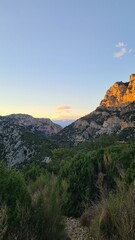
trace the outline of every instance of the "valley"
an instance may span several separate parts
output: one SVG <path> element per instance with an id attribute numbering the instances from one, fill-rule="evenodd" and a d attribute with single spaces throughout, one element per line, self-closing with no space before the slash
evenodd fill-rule
<path id="1" fill-rule="evenodd" d="M 0 198 L 1 230 L 0 229 L 1 239 L 17 239 L 61 240 L 75 239 L 76 235 L 78 240 L 100 239 L 107 240 L 113 239 L 128 240 L 134 239 L 135 233 L 134 223 L 135 210 L 134 205 L 135 201 L 134 194 L 135 168 L 135 102 L 132 97 L 123 97 L 118 104 L 120 95 L 125 94 L 123 87 L 119 88 L 119 84 L 114 84 L 115 90 L 108 90 L 105 97 L 95 111 L 81 118 L 62 129 L 60 126 L 53 123 L 48 119 L 36 119 L 31 116 L 22 114 L 15 114 L 3 117 L 0 117 L 0 155 L 1 159 L 0 168 L 0 173 L 1 177 L 0 184 L 1 193 Z M 129 84 L 120 83 L 121 86 L 125 86 L 134 85 L 135 81 L 134 75 L 131 75 Z M 132 89 L 130 88 L 130 95 L 132 96 Z M 121 226 L 117 223 L 121 221 Z M 114 103 L 111 99 L 115 99 Z M 122 209 L 126 209 L 124 213 Z"/>

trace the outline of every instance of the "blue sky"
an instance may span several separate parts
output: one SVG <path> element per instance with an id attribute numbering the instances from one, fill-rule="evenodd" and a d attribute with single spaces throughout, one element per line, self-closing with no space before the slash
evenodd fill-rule
<path id="1" fill-rule="evenodd" d="M 49 117 L 53 119 L 75 119 L 89 113 L 98 106 L 106 91 L 115 81 L 128 81 L 130 74 L 135 72 L 135 36 L 134 32 L 135 20 L 134 16 L 135 0 L 117 0 L 83 0 L 19 0 L 1 0 L 0 3 L 0 103 L 0 115 L 6 115 L 12 113 L 25 113 L 30 114 L 36 117 Z"/>

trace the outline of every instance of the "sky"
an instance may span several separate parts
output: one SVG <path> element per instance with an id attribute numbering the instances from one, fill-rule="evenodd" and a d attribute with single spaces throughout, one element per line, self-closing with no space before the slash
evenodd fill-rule
<path id="1" fill-rule="evenodd" d="M 134 31 L 135 25 L 135 18 L 134 16 L 135 4 L 134 0 L 60 0 L 0 0 L 0 115 L 7 115 L 13 113 L 24 113 L 29 114 L 35 117 L 48 117 L 54 120 L 73 120 L 83 116 L 89 113 L 95 109 L 103 98 L 107 89 L 117 81 L 128 81 L 130 73 L 135 73 L 135 35 Z"/>

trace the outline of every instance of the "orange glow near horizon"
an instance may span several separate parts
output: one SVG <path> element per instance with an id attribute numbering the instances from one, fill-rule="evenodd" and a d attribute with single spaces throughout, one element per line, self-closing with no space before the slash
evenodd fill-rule
<path id="1" fill-rule="evenodd" d="M 32 116 L 36 118 L 49 118 L 53 120 L 71 120 L 71 119 L 75 120 L 83 116 L 85 114 L 81 113 L 83 114 L 56 114 L 58 113 L 54 114 L 49 113 L 51 112 L 46 112 L 46 113 L 42 110 L 38 110 L 26 109 L 27 110 L 22 109 L 18 110 L 20 109 L 15 109 L 13 110 L 9 108 L 10 109 L 4 108 L 6 109 L 1 109 L 0 114 L 2 116 L 4 116 L 12 114 L 27 114 Z"/>
<path id="2" fill-rule="evenodd" d="M 48 117 L 53 120 L 69 120 L 73 119 L 74 120 L 79 118 L 83 115 L 75 116 L 77 115 L 65 116 L 53 115 Z"/>
<path id="3" fill-rule="evenodd" d="M 53 120 L 75 120 L 89 113 L 89 111 L 82 109 L 72 109 L 72 107 L 66 105 L 56 106 L 52 108 L 48 109 L 44 109 L 40 107 L 38 109 L 37 105 L 36 107 L 30 106 L 15 106 L 5 105 L 4 107 L 0 109 L 0 115 L 3 116 L 9 115 L 12 114 L 19 114 L 19 113 L 23 114 L 27 114 L 32 116 L 36 118 L 49 118 Z"/>

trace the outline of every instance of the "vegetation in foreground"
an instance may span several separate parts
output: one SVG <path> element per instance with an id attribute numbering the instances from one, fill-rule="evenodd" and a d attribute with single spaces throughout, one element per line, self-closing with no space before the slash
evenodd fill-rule
<path id="1" fill-rule="evenodd" d="M 135 218 L 134 220 L 135 212 L 134 206 L 135 200 L 134 194 L 135 166 L 135 143 L 133 140 L 128 142 L 120 141 L 113 136 L 107 137 L 104 136 L 82 144 L 73 148 L 60 148 L 52 150 L 52 162 L 48 163 L 36 162 L 20 166 L 17 171 L 12 169 L 7 169 L 2 163 L 0 166 L 0 187 L 1 191 L 0 198 L 0 213 L 1 229 L 0 231 L 1 239 L 29 239 L 54 240 L 67 239 L 64 227 L 63 216 L 81 217 L 82 224 L 88 226 L 91 234 L 95 239 L 112 240 L 118 239 L 123 240 L 135 239 Z"/>
<path id="2" fill-rule="evenodd" d="M 63 218 L 61 212 L 61 202 L 56 185 L 57 183 L 57 177 L 48 173 L 38 176 L 35 181 L 25 181 L 22 174 L 10 169 L 8 169 L 1 164 L 0 165 L 0 187 L 1 191 L 0 198 L 0 226 L 1 224 L 0 233 L 0 239 L 6 240 L 9 239 L 13 240 L 15 239 L 22 240 L 26 239 L 27 240 L 49 240 L 53 239 L 60 240 L 67 239 L 66 234 L 64 230 Z"/>

